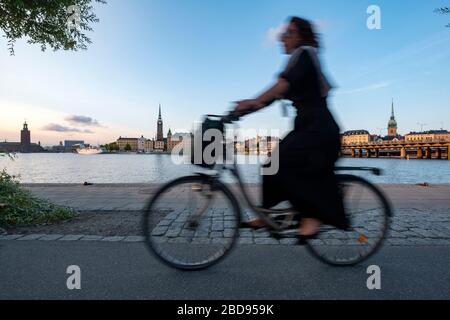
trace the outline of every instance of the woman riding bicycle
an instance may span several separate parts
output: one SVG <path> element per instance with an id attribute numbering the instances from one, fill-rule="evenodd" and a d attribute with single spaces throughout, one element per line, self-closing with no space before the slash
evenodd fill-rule
<path id="1" fill-rule="evenodd" d="M 328 109 L 327 104 L 327 96 L 331 87 L 322 72 L 317 54 L 319 47 L 317 37 L 310 22 L 302 18 L 292 17 L 284 34 L 281 39 L 286 53 L 291 56 L 287 65 L 275 84 L 256 98 L 239 101 L 234 111 L 238 114 L 247 114 L 266 107 L 278 99 L 287 99 L 292 101 L 297 110 L 294 129 L 279 143 L 279 171 L 274 175 L 263 176 L 263 207 L 269 209 L 284 201 L 288 200 L 296 211 L 301 213 L 300 227 L 298 232 L 301 237 L 312 237 L 318 232 L 321 224 L 332 225 L 340 229 L 346 229 L 348 225 L 334 172 L 334 166 L 340 150 L 340 129 Z M 265 227 L 264 221 L 258 219 L 247 222 L 245 225 L 252 228 Z"/>

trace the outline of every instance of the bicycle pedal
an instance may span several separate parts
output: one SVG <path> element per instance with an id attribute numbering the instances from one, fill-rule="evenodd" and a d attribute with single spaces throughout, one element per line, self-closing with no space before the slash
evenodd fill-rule
<path id="1" fill-rule="evenodd" d="M 193 229 L 197 228 L 199 227 L 199 223 L 197 221 L 193 221 L 188 224 L 188 228 Z"/>
<path id="2" fill-rule="evenodd" d="M 270 232 L 271 237 L 277 240 L 279 240 L 283 238 L 279 232 L 275 232 L 274 231 Z"/>

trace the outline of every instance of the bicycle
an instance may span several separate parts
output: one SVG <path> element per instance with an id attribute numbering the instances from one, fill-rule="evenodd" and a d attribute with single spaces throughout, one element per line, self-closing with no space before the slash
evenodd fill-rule
<path id="1" fill-rule="evenodd" d="M 221 181 L 222 172 L 229 171 L 238 181 L 238 188 L 249 208 L 266 223 L 269 234 L 272 238 L 279 239 L 295 237 L 298 226 L 296 215 L 300 214 L 289 207 L 269 210 L 256 206 L 251 199 L 241 177 L 235 159 L 232 164 L 223 164 L 208 168 L 216 171 L 201 172 L 194 175 L 179 178 L 161 187 L 148 203 L 143 218 L 143 227 L 146 246 L 162 262 L 174 268 L 185 270 L 199 270 L 209 267 L 223 259 L 232 249 L 239 234 L 242 212 L 241 207 L 233 191 Z M 323 225 L 315 239 L 307 240 L 307 247 L 312 254 L 324 263 L 337 266 L 350 266 L 355 265 L 373 255 L 380 247 L 388 229 L 389 219 L 392 215 L 390 204 L 382 192 L 374 185 L 361 177 L 348 174 L 336 174 L 339 188 L 344 201 L 345 212 L 350 222 L 350 229 L 340 230 Z M 240 118 L 231 114 L 223 116 L 207 115 L 206 119 L 217 118 L 218 127 L 235 122 Z M 368 171 L 376 175 L 381 175 L 381 169 L 365 167 L 336 167 L 334 171 Z"/>

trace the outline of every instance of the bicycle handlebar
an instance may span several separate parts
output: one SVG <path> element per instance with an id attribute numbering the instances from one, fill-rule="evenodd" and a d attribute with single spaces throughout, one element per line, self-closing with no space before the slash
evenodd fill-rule
<path id="1" fill-rule="evenodd" d="M 257 111 L 253 108 L 250 108 L 249 111 L 245 112 L 237 113 L 235 111 L 231 111 L 227 114 L 225 115 L 221 115 L 207 114 L 206 117 L 208 117 L 219 118 L 223 123 L 227 124 L 239 121 L 241 117 L 245 116 L 254 112 L 255 111 Z"/>
<path id="2" fill-rule="evenodd" d="M 210 117 L 219 118 L 222 123 L 227 124 L 228 124 L 239 121 L 241 117 L 242 117 L 255 111 L 251 108 L 248 112 L 237 114 L 233 111 L 230 111 L 228 114 L 224 115 L 217 115 L 209 114 L 205 116 Z M 371 167 L 335 167 L 334 170 L 337 171 L 368 171 L 377 176 L 381 176 L 383 174 L 383 170 L 379 168 Z"/>

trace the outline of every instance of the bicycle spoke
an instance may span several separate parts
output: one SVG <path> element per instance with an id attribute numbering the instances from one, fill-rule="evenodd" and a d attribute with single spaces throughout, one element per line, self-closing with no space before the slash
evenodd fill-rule
<path id="1" fill-rule="evenodd" d="M 224 256 L 234 244 L 238 231 L 238 215 L 234 198 L 231 199 L 224 186 L 212 191 L 209 183 L 205 183 L 204 179 L 198 176 L 194 176 L 177 180 L 160 190 L 149 203 L 144 219 L 144 229 L 148 247 L 160 258 L 166 263 L 179 269 L 197 269 L 206 267 L 214 263 Z"/>
<path id="2" fill-rule="evenodd" d="M 318 241 L 309 241 L 309 247 L 313 253 L 323 261 L 330 264 L 339 265 L 349 265 L 354 264 L 366 258 L 375 252 L 383 240 L 387 227 L 387 219 L 389 208 L 385 204 L 374 186 L 363 179 L 351 176 L 341 176 L 341 188 L 346 214 L 350 220 L 351 226 L 348 231 L 340 230 L 330 226 L 322 226 L 318 237 L 325 245 L 318 245 Z"/>

